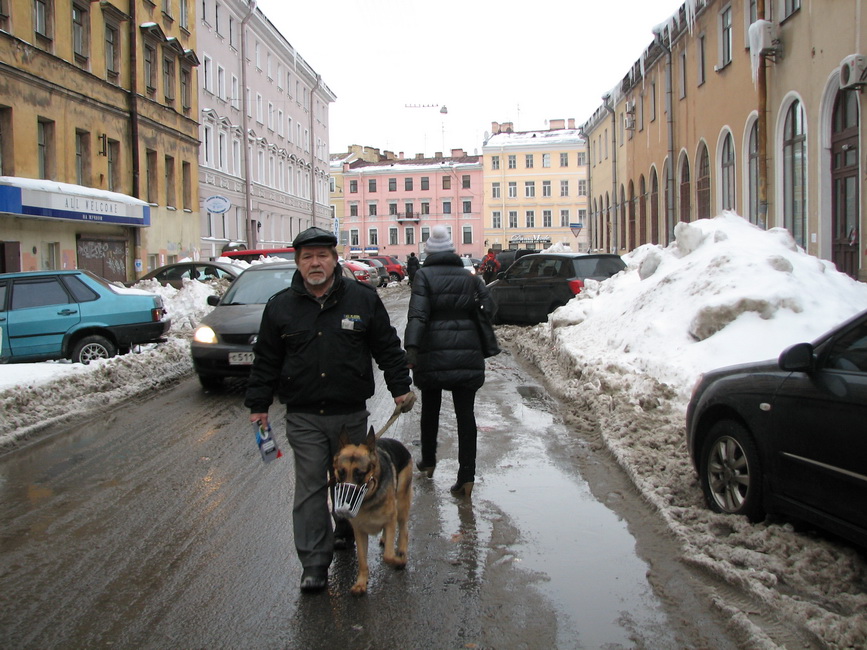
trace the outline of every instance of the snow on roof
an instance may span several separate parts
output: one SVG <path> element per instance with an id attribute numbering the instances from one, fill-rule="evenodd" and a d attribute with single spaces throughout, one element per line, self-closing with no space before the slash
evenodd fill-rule
<path id="1" fill-rule="evenodd" d="M 480 161 L 478 156 L 468 156 L 460 158 L 426 159 L 404 160 L 391 160 L 375 163 L 360 161 L 352 166 L 350 171 L 362 171 L 369 172 L 384 171 L 401 172 L 399 173 L 418 171 L 432 171 L 461 168 L 472 168 L 479 167 Z"/>
<path id="2" fill-rule="evenodd" d="M 145 206 L 149 204 L 145 201 L 128 195 L 90 187 L 41 179 L 34 179 L 18 177 L 0 176 L 0 184 L 30 190 L 34 190 L 104 199 L 128 204 Z"/>
<path id="3" fill-rule="evenodd" d="M 493 135 L 482 149 L 493 147 L 537 145 L 543 146 L 552 145 L 567 145 L 583 144 L 585 140 L 581 137 L 578 129 L 558 129 L 554 130 L 503 133 Z"/>

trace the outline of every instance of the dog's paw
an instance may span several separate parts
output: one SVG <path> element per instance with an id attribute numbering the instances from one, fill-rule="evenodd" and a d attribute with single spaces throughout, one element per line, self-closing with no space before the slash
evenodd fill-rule
<path id="1" fill-rule="evenodd" d="M 367 587 L 366 583 L 358 582 L 354 584 L 350 590 L 350 593 L 355 596 L 360 596 L 365 595 L 367 591 Z"/>
<path id="2" fill-rule="evenodd" d="M 384 562 L 397 569 L 404 569 L 407 563 L 407 558 L 405 554 L 398 552 L 395 556 L 391 557 L 384 557 Z"/>

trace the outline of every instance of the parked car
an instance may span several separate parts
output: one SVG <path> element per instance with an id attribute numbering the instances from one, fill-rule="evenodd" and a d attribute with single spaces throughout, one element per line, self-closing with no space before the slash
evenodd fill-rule
<path id="1" fill-rule="evenodd" d="M 231 282 L 241 273 L 242 269 L 234 264 L 216 261 L 206 262 L 195 262 L 189 261 L 170 264 L 160 267 L 143 276 L 138 281 L 154 279 L 163 286 L 170 285 L 177 289 L 182 289 L 184 279 L 202 281 L 226 279 Z M 130 286 L 136 283 L 129 283 Z"/>
<path id="2" fill-rule="evenodd" d="M 0 363 L 67 359 L 85 364 L 95 359 L 111 358 L 119 352 L 126 353 L 134 345 L 160 341 L 171 325 L 160 296 L 146 291 L 118 286 L 86 270 L 60 270 L 0 274 Z"/>
<path id="3" fill-rule="evenodd" d="M 495 323 L 534 324 L 546 320 L 549 314 L 557 308 L 564 305 L 582 290 L 586 279 L 602 280 L 610 278 L 625 268 L 625 264 L 619 256 L 610 254 L 540 253 L 521 256 L 506 270 L 498 273 L 497 278 L 488 285 L 495 307 L 493 318 Z"/>
<path id="4" fill-rule="evenodd" d="M 406 276 L 406 268 L 403 263 L 393 256 L 379 255 L 368 256 L 368 257 L 379 261 L 384 264 L 390 275 L 391 281 L 398 282 L 402 281 Z"/>
<path id="5" fill-rule="evenodd" d="M 514 249 L 500 252 L 496 256 L 497 261 L 500 263 L 500 269 L 503 271 L 507 270 L 516 260 L 525 255 L 541 253 L 542 251 L 532 249 Z"/>
<path id="6" fill-rule="evenodd" d="M 201 322 L 194 332 L 190 347 L 194 369 L 203 387 L 208 388 L 218 387 L 226 377 L 248 377 L 253 360 L 252 346 L 256 339 L 265 305 L 272 295 L 290 286 L 297 267 L 294 262 L 276 262 L 269 264 L 254 265 L 242 272 L 221 298 L 215 295 L 208 296 L 207 303 L 215 307 Z"/>
<path id="7" fill-rule="evenodd" d="M 789 516 L 815 525 L 867 547 L 867 397 L 867 310 L 810 343 L 799 343 L 784 350 L 778 359 L 723 368 L 703 374 L 694 389 L 686 413 L 687 447 L 709 507 L 716 512 L 744 515 L 757 522 L 770 513 Z"/>
<path id="8" fill-rule="evenodd" d="M 478 273 L 478 267 L 471 258 L 461 257 L 461 260 L 463 264 L 465 269 L 474 275 Z"/>
<path id="9" fill-rule="evenodd" d="M 262 257 L 277 257 L 292 261 L 294 261 L 294 248 L 290 247 L 284 247 L 282 248 L 250 249 L 245 249 L 223 252 L 220 256 L 233 260 L 238 260 L 248 262 L 258 261 Z"/>
<path id="10" fill-rule="evenodd" d="M 379 282 L 378 276 L 374 270 L 369 266 L 357 260 L 346 260 L 342 262 L 343 267 L 350 269 L 357 280 L 366 283 L 375 288 L 378 286 Z"/>
<path id="11" fill-rule="evenodd" d="M 359 258 L 358 261 L 368 265 L 377 273 L 378 281 L 378 286 L 383 287 L 389 283 L 390 279 L 390 275 L 384 264 L 379 260 L 367 258 Z"/>

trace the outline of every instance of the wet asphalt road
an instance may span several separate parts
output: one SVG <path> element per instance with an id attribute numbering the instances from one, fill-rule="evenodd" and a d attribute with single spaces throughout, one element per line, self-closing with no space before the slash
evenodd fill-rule
<path id="1" fill-rule="evenodd" d="M 710 603 L 710 587 L 677 560 L 677 549 L 613 463 L 565 425 L 535 372 L 507 352 L 489 361 L 488 379 L 478 396 L 479 470 L 472 501 L 453 498 L 448 491 L 457 471 L 454 419 L 449 398 L 444 399 L 439 463 L 433 480 L 415 474 L 408 568 L 400 572 L 382 563 L 379 549 L 371 543 L 371 580 L 367 597 L 349 596 L 356 568 L 354 552 L 339 552 L 332 566 L 328 592 L 312 596 L 299 594 L 300 569 L 294 553 L 289 507 L 293 485 L 291 456 L 263 465 L 248 426 L 242 384 L 231 383 L 222 392 L 204 393 L 194 376 L 147 399 L 131 401 L 0 459 L 0 648 L 116 647 L 253 648 L 733 648 L 743 644 L 721 625 Z M 400 439 L 418 456 L 418 410 L 399 418 L 387 435 Z M 394 406 L 383 389 L 369 403 L 370 423 L 379 429 Z M 386 301 L 399 333 L 403 333 L 406 294 Z M 280 425 L 276 437 L 288 453 Z"/>

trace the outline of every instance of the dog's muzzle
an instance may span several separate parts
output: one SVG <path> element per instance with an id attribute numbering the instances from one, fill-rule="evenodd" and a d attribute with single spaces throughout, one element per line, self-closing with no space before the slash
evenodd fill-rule
<path id="1" fill-rule="evenodd" d="M 360 486 L 352 483 L 338 483 L 333 486 L 332 500 L 334 516 L 349 519 L 354 518 L 359 512 L 366 493 L 368 489 L 368 483 L 365 483 Z"/>

